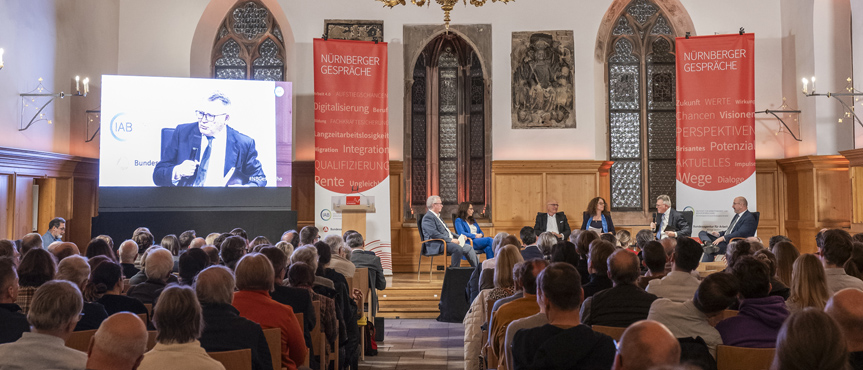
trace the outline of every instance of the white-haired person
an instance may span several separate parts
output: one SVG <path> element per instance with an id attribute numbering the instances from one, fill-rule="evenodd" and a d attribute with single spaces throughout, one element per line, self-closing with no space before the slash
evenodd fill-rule
<path id="1" fill-rule="evenodd" d="M 128 312 L 121 312 L 109 316 L 100 326 L 94 335 L 89 347 L 86 369 L 91 370 L 133 370 L 137 368 L 147 349 L 148 335 L 146 325 L 135 315 Z"/>
<path id="2" fill-rule="evenodd" d="M 352 278 L 355 273 L 356 267 L 350 259 L 348 259 L 344 253 L 345 240 L 340 236 L 335 234 L 326 236 L 323 240 L 330 248 L 331 252 L 331 259 L 328 267 L 334 270 L 347 278 Z"/>
<path id="3" fill-rule="evenodd" d="M 79 255 L 72 255 L 60 261 L 55 279 L 69 281 L 76 285 L 80 291 L 83 291 L 90 274 L 90 267 L 86 258 Z M 84 301 L 82 312 L 82 317 L 75 327 L 75 331 L 90 330 L 96 330 L 102 322 L 108 315 L 103 305 L 99 303 Z"/>
<path id="4" fill-rule="evenodd" d="M 145 264 L 144 271 L 147 277 L 146 281 L 137 285 L 133 285 L 127 292 L 128 296 L 139 300 L 143 303 L 155 304 L 162 291 L 168 283 L 173 269 L 173 257 L 170 251 L 159 247 L 151 249 L 145 256 Z"/>

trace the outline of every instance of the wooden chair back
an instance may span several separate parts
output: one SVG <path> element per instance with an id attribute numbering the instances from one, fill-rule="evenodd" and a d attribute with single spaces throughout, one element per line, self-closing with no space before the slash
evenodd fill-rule
<path id="1" fill-rule="evenodd" d="M 87 352 L 91 339 L 95 334 L 96 330 L 74 331 L 65 342 L 65 346 L 70 348 L 84 352 Z"/>
<path id="2" fill-rule="evenodd" d="M 122 295 L 126 295 L 127 292 L 130 287 L 130 279 L 125 279 L 124 278 L 123 283 L 124 284 L 121 293 Z"/>
<path id="3" fill-rule="evenodd" d="M 280 328 L 271 328 L 267 329 L 263 329 L 264 334 L 268 345 L 271 356 L 272 361 L 273 369 L 281 369 L 281 332 Z"/>
<path id="4" fill-rule="evenodd" d="M 251 370 L 252 368 L 251 349 L 245 349 L 229 351 L 213 352 L 206 352 L 209 356 L 222 364 L 226 370 Z"/>
<path id="5" fill-rule="evenodd" d="M 739 311 L 726 309 L 726 310 L 723 311 L 721 315 L 722 319 L 723 320 L 728 318 L 733 317 L 738 315 Z"/>
<path id="6" fill-rule="evenodd" d="M 144 305 L 148 312 L 148 317 L 152 317 L 153 313 L 153 304 L 149 303 L 144 303 Z"/>
<path id="7" fill-rule="evenodd" d="M 357 268 L 353 277 L 355 285 L 354 287 L 360 290 L 363 296 L 363 302 L 371 302 L 370 295 L 369 275 L 368 268 Z M 361 314 L 365 315 L 365 311 L 363 305 L 357 308 Z"/>
<path id="8" fill-rule="evenodd" d="M 312 301 L 316 315 L 316 324 L 314 329 L 310 332 L 313 345 L 313 355 L 319 356 L 320 370 L 326 370 L 328 361 L 327 356 L 328 354 L 326 349 L 327 343 L 325 334 L 322 327 L 322 321 L 319 301 Z M 337 341 L 335 345 L 339 345 Z"/>
<path id="9" fill-rule="evenodd" d="M 718 345 L 716 354 L 717 364 L 717 370 L 767 370 L 771 367 L 775 352 L 775 348 L 746 348 L 722 345 Z"/>
<path id="10" fill-rule="evenodd" d="M 148 318 L 146 313 L 140 313 L 142 314 L 137 314 L 137 315 L 142 321 L 146 326 L 148 323 Z"/>
<path id="11" fill-rule="evenodd" d="M 152 350 L 156 343 L 157 331 L 148 331 L 148 336 L 147 351 Z"/>
<path id="12" fill-rule="evenodd" d="M 304 317 L 304 313 L 296 313 L 297 312 L 294 313 L 303 332 L 304 334 L 305 332 Z M 308 367 L 309 365 L 309 354 L 307 349 L 304 363 L 301 365 Z"/>
<path id="13" fill-rule="evenodd" d="M 593 331 L 605 334 L 611 337 L 616 341 L 620 341 L 621 336 L 622 338 L 623 333 L 627 328 L 605 326 L 597 325 L 593 325 L 592 328 Z"/>

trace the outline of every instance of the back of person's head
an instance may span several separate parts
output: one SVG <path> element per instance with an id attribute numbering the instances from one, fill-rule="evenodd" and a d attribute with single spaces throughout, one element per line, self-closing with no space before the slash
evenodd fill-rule
<path id="1" fill-rule="evenodd" d="M 163 344 L 179 344 L 188 343 L 200 338 L 204 325 L 201 307 L 194 290 L 190 287 L 170 284 L 162 291 L 154 308 L 153 323 L 157 330 L 156 341 Z"/>
<path id="2" fill-rule="evenodd" d="M 37 289 L 32 299 L 30 309 L 27 315 L 28 320 L 34 329 L 42 331 L 58 331 L 67 330 L 71 332 L 77 322 L 83 307 L 83 301 L 81 293 L 77 285 L 66 280 L 52 280 L 44 283 Z"/>
<path id="3" fill-rule="evenodd" d="M 791 243 L 792 242 L 787 236 L 781 235 L 775 235 L 770 238 L 768 242 L 768 246 L 771 251 L 775 253 L 774 248 L 778 243 L 783 242 Z"/>
<path id="4" fill-rule="evenodd" d="M 234 267 L 239 260 L 243 255 L 245 253 L 246 245 L 245 239 L 239 236 L 229 236 L 220 244 L 220 256 L 222 261 L 229 267 Z"/>
<path id="5" fill-rule="evenodd" d="M 331 234 L 324 238 L 323 241 L 325 243 L 329 246 L 332 255 L 338 255 L 344 245 L 344 239 L 340 236 L 335 234 Z"/>
<path id="6" fill-rule="evenodd" d="M 599 239 L 599 236 L 594 232 L 587 230 L 580 233 L 576 242 L 575 242 L 577 249 L 578 253 L 583 256 L 588 255 L 590 247 L 593 241 Z"/>
<path id="7" fill-rule="evenodd" d="M 679 364 L 680 360 L 681 348 L 679 342 L 670 331 L 661 323 L 650 320 L 643 320 L 634 323 L 627 327 L 620 339 L 613 369 L 620 370 L 647 370 L 657 366 Z"/>
<path id="8" fill-rule="evenodd" d="M 19 254 L 18 255 L 17 249 L 14 243 L 10 240 L 4 239 L 0 239 L 0 258 L 4 257 L 17 258 Z"/>
<path id="9" fill-rule="evenodd" d="M 258 290 L 271 291 L 273 290 L 275 274 L 272 264 L 265 255 L 258 253 L 251 253 L 243 256 L 237 264 L 235 271 L 236 277 L 236 285 L 238 290 Z"/>
<path id="10" fill-rule="evenodd" d="M 614 235 L 610 233 L 604 233 L 600 235 L 600 239 L 603 240 L 610 242 L 613 246 L 618 247 L 619 245 L 620 247 L 619 242 L 615 236 L 616 235 Z"/>
<path id="11" fill-rule="evenodd" d="M 266 246 L 270 246 L 272 245 L 269 240 L 269 239 L 263 236 L 258 236 L 249 242 L 249 249 L 255 251 L 253 250 L 258 250 Z"/>
<path id="12" fill-rule="evenodd" d="M 0 303 L 12 303 L 16 302 L 18 291 L 18 282 L 17 267 L 15 266 L 14 259 L 9 257 L 0 257 Z"/>
<path id="13" fill-rule="evenodd" d="M 639 262 L 638 257 L 633 253 L 623 249 L 614 251 L 607 261 L 609 266 L 609 277 L 616 285 L 627 284 L 634 284 L 640 275 Z"/>
<path id="14" fill-rule="evenodd" d="M 753 236 L 754 237 L 750 237 L 746 238 L 746 241 L 750 243 L 751 249 L 753 253 L 753 254 L 758 251 L 761 250 L 766 249 L 763 244 L 760 238 Z"/>
<path id="15" fill-rule="evenodd" d="M 128 312 L 119 312 L 110 316 L 103 321 L 94 335 L 88 351 L 87 369 L 94 369 L 108 368 L 121 370 L 132 369 L 137 367 L 147 349 L 148 336 L 146 325 L 135 315 Z"/>
<path id="16" fill-rule="evenodd" d="M 547 231 L 540 234 L 537 241 L 537 247 L 541 252 L 545 256 L 550 256 L 552 247 L 559 242 L 556 236 L 550 232 Z"/>
<path id="17" fill-rule="evenodd" d="M 145 258 L 146 262 L 145 273 L 149 280 L 155 280 L 164 281 L 172 271 L 174 263 L 172 254 L 166 249 L 156 247 L 158 248 L 152 248 L 147 254 Z"/>
<path id="18" fill-rule="evenodd" d="M 289 262 L 294 250 L 294 246 L 290 243 L 285 241 L 281 241 L 277 243 L 276 242 L 275 248 L 277 248 L 283 252 L 286 256 Z"/>
<path id="19" fill-rule="evenodd" d="M 178 264 L 178 274 L 184 281 L 189 282 L 193 280 L 197 274 L 209 265 L 209 257 L 206 252 L 198 248 L 189 249 L 180 256 Z"/>
<path id="20" fill-rule="evenodd" d="M 195 230 L 188 230 L 181 233 L 178 237 L 178 241 L 181 249 L 188 249 L 192 243 L 193 240 L 196 239 L 196 234 Z"/>
<path id="21" fill-rule="evenodd" d="M 359 232 L 355 232 L 345 237 L 345 242 L 349 248 L 354 249 L 364 249 L 364 242 L 363 237 Z"/>
<path id="22" fill-rule="evenodd" d="M 844 332 L 851 352 L 861 351 L 863 347 L 863 291 L 851 288 L 846 288 L 837 292 L 830 298 L 825 307 L 824 311 L 833 318 Z"/>
<path id="23" fill-rule="evenodd" d="M 655 240 L 655 233 L 648 229 L 642 229 L 637 232 L 635 239 L 635 243 L 638 248 L 643 250 L 645 245 L 649 242 Z"/>
<path id="24" fill-rule="evenodd" d="M 770 278 L 768 266 L 763 262 L 751 256 L 743 256 L 735 263 L 731 269 L 732 275 L 737 278 L 740 285 L 740 293 L 743 298 L 747 299 L 768 297 L 770 289 Z"/>
<path id="25" fill-rule="evenodd" d="M 146 228 L 140 228 L 133 233 L 132 241 L 133 239 L 138 246 L 138 253 L 140 254 L 144 252 L 148 248 L 153 245 L 154 241 L 154 237 L 152 233 Z"/>
<path id="26" fill-rule="evenodd" d="M 221 248 L 222 243 L 228 238 L 232 236 L 234 236 L 229 233 L 222 233 L 215 237 L 213 241 L 212 245 L 215 245 L 217 248 Z"/>
<path id="27" fill-rule="evenodd" d="M 58 242 L 60 241 L 52 243 L 47 250 L 55 256 L 57 261 L 61 261 L 67 257 L 74 255 L 80 255 L 80 252 L 78 248 L 74 243 L 68 242 Z"/>
<path id="28" fill-rule="evenodd" d="M 324 274 L 324 270 L 331 261 L 332 255 L 329 246 L 323 242 L 319 241 L 314 244 L 315 249 L 317 250 L 318 256 L 318 263 L 316 273 L 317 275 L 321 276 Z"/>
<path id="29" fill-rule="evenodd" d="M 663 246 L 666 254 L 666 256 L 671 257 L 676 247 L 677 242 L 677 238 L 667 238 L 660 240 L 661 245 Z"/>
<path id="30" fill-rule="evenodd" d="M 121 263 L 125 263 L 129 264 L 134 263 L 138 253 L 138 249 L 137 244 L 134 240 L 129 239 L 121 243 L 118 249 L 119 258 Z"/>
<path id="31" fill-rule="evenodd" d="M 740 284 L 737 279 L 732 274 L 724 272 L 716 272 L 705 277 L 698 287 L 693 298 L 693 303 L 698 310 L 710 317 L 714 316 L 729 308 L 733 303 L 737 302 L 737 297 L 740 288 Z"/>
<path id="32" fill-rule="evenodd" d="M 220 259 L 219 250 L 216 246 L 208 245 L 201 248 L 201 250 L 207 254 L 209 262 L 209 265 L 220 265 Z"/>
<path id="33" fill-rule="evenodd" d="M 615 235 L 617 239 L 619 244 L 623 247 L 629 247 L 632 242 L 631 233 L 627 230 L 619 230 Z"/>
<path id="34" fill-rule="evenodd" d="M 19 285 L 23 287 L 38 287 L 54 278 L 57 269 L 56 264 L 55 257 L 44 249 L 38 248 L 32 250 L 23 256 L 18 267 Z"/>
<path id="35" fill-rule="evenodd" d="M 776 243 L 771 249 L 775 256 L 777 261 L 776 270 L 776 276 L 778 280 L 787 285 L 791 284 L 792 267 L 794 263 L 800 255 L 799 250 L 790 242 L 782 241 Z"/>
<path id="36" fill-rule="evenodd" d="M 245 230 L 241 228 L 234 228 L 228 233 L 234 236 L 238 236 L 242 238 L 246 241 L 248 241 L 248 236 Z"/>
<path id="37" fill-rule="evenodd" d="M 733 268 L 734 264 L 740 259 L 745 256 L 752 256 L 753 253 L 750 242 L 743 240 L 736 240 L 728 244 L 726 252 L 726 264 L 728 268 Z"/>
<path id="38" fill-rule="evenodd" d="M 117 259 L 113 251 L 108 243 L 104 239 L 98 238 L 93 238 L 89 243 L 86 250 L 86 257 L 91 258 L 98 255 L 104 255 L 112 260 L 117 261 Z"/>
<path id="39" fill-rule="evenodd" d="M 568 241 L 561 241 L 556 244 L 552 247 L 551 256 L 551 262 L 564 262 L 572 264 L 573 266 L 577 266 L 580 261 L 580 257 L 578 253 L 574 244 Z"/>
<path id="40" fill-rule="evenodd" d="M 186 249 L 197 249 L 201 248 L 206 245 L 206 243 L 205 239 L 200 237 L 196 237 L 191 240 L 190 243 Z"/>
<path id="41" fill-rule="evenodd" d="M 534 258 L 517 264 L 517 272 L 514 271 L 514 275 L 518 277 L 519 281 L 524 293 L 533 295 L 537 294 L 537 277 L 549 264 L 549 262 L 543 259 Z"/>
<path id="42" fill-rule="evenodd" d="M 101 234 L 103 235 L 98 235 L 96 238 L 100 239 L 106 242 L 113 253 L 114 252 L 116 251 L 115 246 L 113 240 L 113 238 L 108 235 Z M 115 255 L 115 259 L 116 261 L 116 257 Z"/>
<path id="43" fill-rule="evenodd" d="M 789 302 L 793 302 L 797 304 L 801 307 L 814 307 L 818 309 L 823 309 L 830 297 L 831 293 L 827 283 L 825 270 L 822 264 L 818 258 L 811 254 L 803 254 L 793 263 L 793 270 L 791 278 Z"/>
<path id="44" fill-rule="evenodd" d="M 524 261 L 517 246 L 510 244 L 500 249 L 500 252 L 495 260 L 494 279 L 494 286 L 497 288 L 513 287 L 514 283 L 512 271 L 515 264 Z"/>
<path id="45" fill-rule="evenodd" d="M 209 233 L 205 238 L 205 245 L 214 245 L 215 243 L 216 238 L 218 238 L 221 234 L 217 232 L 212 232 L 214 233 Z"/>
<path id="46" fill-rule="evenodd" d="M 287 257 L 283 251 L 278 248 L 274 247 L 264 247 L 258 252 L 265 256 L 269 259 L 273 267 L 274 273 L 278 280 L 274 282 L 276 285 L 280 285 L 283 277 L 282 273 L 286 270 L 288 263 Z M 340 237 L 336 235 L 337 238 L 341 238 Z"/>
<path id="47" fill-rule="evenodd" d="M 667 260 L 664 248 L 660 242 L 654 240 L 647 243 L 642 247 L 642 257 L 645 265 L 651 273 L 664 273 Z"/>
<path id="48" fill-rule="evenodd" d="M 498 232 L 493 239 L 492 246 L 494 250 L 495 254 L 499 248 L 503 246 L 501 245 L 503 238 L 509 235 L 508 233 L 504 232 Z"/>
<path id="49" fill-rule="evenodd" d="M 508 234 L 502 238 L 501 241 L 501 245 L 497 248 L 501 248 L 506 245 L 513 245 L 517 247 L 521 247 L 521 243 L 518 237 L 514 235 Z M 497 253 L 494 254 L 497 255 Z"/>
<path id="50" fill-rule="evenodd" d="M 90 301 L 95 301 L 101 298 L 104 294 L 113 289 L 123 278 L 121 266 L 113 261 L 106 261 L 91 269 L 91 271 L 87 285 L 84 291 L 85 300 Z"/>
<path id="51" fill-rule="evenodd" d="M 90 267 L 86 258 L 81 256 L 75 255 L 77 256 L 70 256 L 60 261 L 57 268 L 57 272 L 54 279 L 69 281 L 77 285 L 81 288 L 88 278 L 90 274 Z"/>
<path id="52" fill-rule="evenodd" d="M 703 249 L 699 243 L 688 237 L 677 237 L 677 244 L 675 247 L 674 258 L 674 262 L 677 269 L 687 272 L 690 272 L 698 267 L 701 257 L 703 253 Z"/>
<path id="53" fill-rule="evenodd" d="M 768 266 L 769 275 L 772 279 L 776 274 L 776 264 L 777 264 L 775 255 L 767 249 L 760 249 L 753 254 L 753 257 L 763 262 Z"/>
<path id="54" fill-rule="evenodd" d="M 607 258 L 615 252 L 615 247 L 609 242 L 601 240 L 595 240 L 590 245 L 588 256 L 589 269 L 590 268 L 594 269 L 595 273 L 602 276 L 606 276 L 608 272 Z"/>
<path id="55" fill-rule="evenodd" d="M 176 235 L 172 234 L 168 234 L 161 239 L 159 245 L 169 251 L 174 256 L 179 256 L 181 247 L 180 243 Z"/>
<path id="56" fill-rule="evenodd" d="M 311 287 L 315 282 L 314 268 L 305 262 L 298 261 L 291 264 L 288 273 L 288 280 L 290 285 L 294 287 Z"/>
<path id="57" fill-rule="evenodd" d="M 310 267 L 315 271 L 317 270 L 318 261 L 318 256 L 317 249 L 313 246 L 302 246 L 297 248 L 291 256 L 292 265 L 298 262 L 302 262 L 306 264 Z"/>
<path id="58" fill-rule="evenodd" d="M 319 230 L 314 226 L 306 226 L 301 229 L 300 234 L 300 245 L 314 244 L 318 240 Z"/>
<path id="59" fill-rule="evenodd" d="M 840 229 L 830 229 L 825 231 L 824 232 L 824 244 L 820 251 L 821 257 L 828 262 L 827 263 L 841 268 L 851 256 L 853 246 L 851 236 L 847 231 Z"/>
<path id="60" fill-rule="evenodd" d="M 576 268 L 569 264 L 565 263 L 551 263 L 537 276 L 537 294 L 540 295 L 550 304 L 563 311 L 578 311 L 583 299 L 583 294 L 581 278 Z"/>
<path id="61" fill-rule="evenodd" d="M 839 325 L 825 313 L 819 310 L 808 308 L 790 315 L 779 331 L 776 343 L 776 350 L 773 361 L 772 369 L 793 370 L 809 370 L 813 369 L 826 370 L 842 370 L 847 369 L 848 360 L 845 339 Z"/>
<path id="62" fill-rule="evenodd" d="M 96 267 L 102 263 L 107 262 L 115 262 L 106 256 L 102 255 L 98 255 L 91 258 L 87 258 L 88 262 L 91 271 L 96 268 Z"/>
<path id="63" fill-rule="evenodd" d="M 227 267 L 216 265 L 208 267 L 200 272 L 196 278 L 194 288 L 198 299 L 201 304 L 232 304 L 235 284 L 234 274 Z"/>
<path id="64" fill-rule="evenodd" d="M 537 239 L 534 228 L 529 226 L 525 226 L 521 228 L 519 235 L 522 243 L 524 246 L 531 245 L 535 243 Z"/>
<path id="65" fill-rule="evenodd" d="M 852 245 L 852 250 L 850 258 L 846 262 L 843 267 L 846 273 L 850 276 L 856 277 L 859 279 L 863 279 L 863 243 L 855 241 Z"/>
<path id="66" fill-rule="evenodd" d="M 28 233 L 22 238 L 19 246 L 20 248 L 20 253 L 22 257 L 26 255 L 30 250 L 37 249 L 41 249 L 43 244 L 41 236 L 37 233 Z"/>

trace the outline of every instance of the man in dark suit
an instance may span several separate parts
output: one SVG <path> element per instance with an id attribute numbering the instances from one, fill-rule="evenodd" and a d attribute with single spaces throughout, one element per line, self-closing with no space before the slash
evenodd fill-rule
<path id="1" fill-rule="evenodd" d="M 448 252 L 452 253 L 451 267 L 459 267 L 462 256 L 466 256 L 471 266 L 474 267 L 478 264 L 478 259 L 474 250 L 468 242 L 463 246 L 459 246 L 459 241 L 451 231 L 447 227 L 439 215 L 443 208 L 442 202 L 439 196 L 433 195 L 427 199 L 427 207 L 429 211 L 424 216 L 421 222 L 422 230 L 426 239 L 442 239 L 446 241 L 446 245 L 441 245 L 441 241 L 429 241 L 427 247 L 429 252 L 433 254 L 440 253 L 441 248 L 445 248 Z"/>
<path id="2" fill-rule="evenodd" d="M 522 256 L 525 261 L 536 258 L 540 259 L 544 259 L 544 256 L 537 246 L 537 237 L 533 228 L 526 226 L 520 230 L 520 237 L 524 246 L 524 249 L 520 251 Z"/>
<path id="3" fill-rule="evenodd" d="M 373 251 L 364 251 L 364 241 L 362 235 L 357 232 L 355 232 L 348 235 L 346 239 L 346 243 L 351 250 L 350 261 L 358 268 L 368 268 L 370 287 L 370 293 L 372 297 L 372 306 L 370 309 L 373 317 L 376 313 L 378 308 L 378 300 L 376 290 L 382 290 L 386 289 L 386 281 L 382 267 L 381 259 Z"/>
<path id="4" fill-rule="evenodd" d="M 167 143 L 163 143 L 160 162 L 156 165 L 153 175 L 153 181 L 158 186 L 225 186 L 232 185 L 266 187 L 267 180 L 257 156 L 255 140 L 226 125 L 230 118 L 229 109 L 232 102 L 224 95 L 218 92 L 205 99 L 202 109 L 195 112 L 199 121 L 178 125 Z"/>
<path id="5" fill-rule="evenodd" d="M 699 238 L 705 243 L 712 243 L 712 246 L 705 247 L 705 255 L 701 262 L 712 262 L 717 254 L 725 254 L 728 243 L 731 239 L 738 237 L 744 238 L 754 236 L 757 228 L 757 221 L 752 213 L 748 211 L 748 202 L 743 196 L 734 198 L 732 207 L 736 213 L 726 231 L 709 233 L 703 230 L 699 232 Z"/>
<path id="6" fill-rule="evenodd" d="M 564 240 L 568 240 L 571 230 L 564 212 L 557 212 L 559 206 L 556 200 L 550 199 L 547 203 L 547 210 L 545 213 L 541 212 L 537 214 L 534 229 L 535 234 L 538 236 L 543 232 L 550 231 L 559 239 Z"/>
<path id="7" fill-rule="evenodd" d="M 669 195 L 661 195 L 657 197 L 656 206 L 658 212 L 654 215 L 654 219 L 651 224 L 651 229 L 655 231 L 656 239 L 662 239 L 668 237 L 675 238 L 679 236 L 691 236 L 691 226 L 684 218 L 682 213 L 671 207 L 672 205 Z"/>

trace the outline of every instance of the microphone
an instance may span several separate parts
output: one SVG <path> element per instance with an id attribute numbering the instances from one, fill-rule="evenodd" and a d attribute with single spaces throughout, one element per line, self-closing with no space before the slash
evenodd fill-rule
<path id="1" fill-rule="evenodd" d="M 197 155 L 199 148 L 195 147 L 193 147 L 190 155 L 189 160 L 193 160 L 193 161 L 197 160 L 198 155 Z"/>
<path id="2" fill-rule="evenodd" d="M 653 222 L 655 223 L 657 219 L 658 213 L 654 212 L 653 215 Z M 657 223 L 653 230 L 654 233 L 658 231 L 657 229 L 659 226 Z"/>

